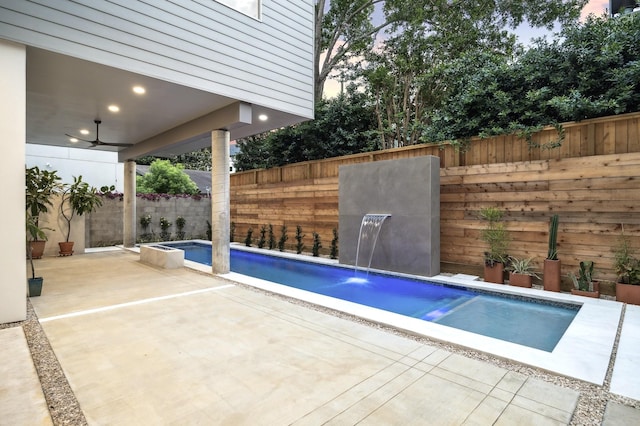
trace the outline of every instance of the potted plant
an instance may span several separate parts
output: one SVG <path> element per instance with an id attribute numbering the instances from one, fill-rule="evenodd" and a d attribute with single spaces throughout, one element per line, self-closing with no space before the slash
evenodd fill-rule
<path id="1" fill-rule="evenodd" d="M 624 233 L 624 226 L 617 246 L 615 250 L 614 268 L 618 278 L 616 285 L 616 300 L 622 302 L 638 305 L 640 305 L 640 261 L 636 256 L 628 238 Z"/>
<path id="2" fill-rule="evenodd" d="M 74 182 L 64 187 L 60 207 L 60 212 L 66 223 L 65 238 L 65 242 L 59 242 L 60 252 L 60 256 L 68 256 L 73 254 L 73 248 L 74 242 L 70 241 L 71 226 L 71 222 L 74 216 L 80 216 L 93 211 L 103 203 L 96 188 L 89 186 L 87 182 L 82 181 L 82 175 L 77 177 L 73 176 Z"/>
<path id="3" fill-rule="evenodd" d="M 26 168 L 25 180 L 26 210 L 34 224 L 35 228 L 42 229 L 45 228 L 38 228 L 40 224 L 40 213 L 48 213 L 48 208 L 53 206 L 53 197 L 58 193 L 61 188 L 60 178 L 55 171 L 41 170 L 36 166 L 30 168 Z M 28 255 L 34 258 L 41 258 L 44 251 L 46 239 L 42 238 L 43 233 L 28 233 L 31 237 L 29 244 L 30 247 Z"/>
<path id="4" fill-rule="evenodd" d="M 40 296 L 43 284 L 43 277 L 36 277 L 32 253 L 34 249 L 27 243 L 37 240 L 46 241 L 47 237 L 43 229 L 38 227 L 36 223 L 36 219 L 27 210 L 26 215 L 27 248 L 27 252 L 32 274 L 32 278 L 28 278 L 28 288 L 29 296 L 32 297 Z"/>
<path id="5" fill-rule="evenodd" d="M 599 283 L 593 280 L 594 262 L 592 261 L 580 261 L 580 268 L 577 276 L 572 272 L 569 273 L 569 278 L 572 280 L 574 287 L 571 291 L 572 294 L 588 297 L 598 298 L 600 297 L 599 288 Z"/>
<path id="6" fill-rule="evenodd" d="M 555 214 L 550 218 L 549 231 L 548 253 L 547 257 L 544 261 L 543 266 L 543 289 L 549 291 L 560 292 L 561 284 L 561 262 L 558 258 L 557 245 L 557 237 L 559 218 L 557 214 Z"/>
<path id="7" fill-rule="evenodd" d="M 503 276 L 505 264 L 508 259 L 507 251 L 510 240 L 509 233 L 506 228 L 504 223 L 502 222 L 503 212 L 495 207 L 490 207 L 480 210 L 480 218 L 488 222 L 486 227 L 481 233 L 481 239 L 488 244 L 489 248 L 484 254 L 484 281 L 489 282 L 503 284 L 505 280 Z"/>
<path id="8" fill-rule="evenodd" d="M 509 271 L 509 284 L 515 286 L 531 288 L 532 286 L 532 281 L 533 277 L 539 278 L 535 272 L 533 271 L 532 258 L 521 259 L 511 256 L 509 258 L 509 263 L 506 269 Z"/>

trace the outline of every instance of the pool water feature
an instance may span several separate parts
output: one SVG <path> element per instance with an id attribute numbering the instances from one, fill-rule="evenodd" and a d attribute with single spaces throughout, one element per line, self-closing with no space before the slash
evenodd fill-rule
<path id="1" fill-rule="evenodd" d="M 474 290 L 459 286 L 438 284 L 410 278 L 372 272 L 363 277 L 350 268 L 327 265 L 232 249 L 231 254 L 231 270 L 240 274 L 351 302 L 458 329 L 549 352 L 553 350 L 579 311 L 580 306 L 567 303 L 548 304 L 519 297 L 507 297 L 494 293 Z M 185 259 L 207 265 L 211 265 L 211 245 L 198 243 L 167 243 L 163 245 L 185 250 Z"/>

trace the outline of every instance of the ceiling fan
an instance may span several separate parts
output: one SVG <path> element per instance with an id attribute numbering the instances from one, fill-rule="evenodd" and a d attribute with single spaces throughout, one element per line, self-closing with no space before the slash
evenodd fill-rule
<path id="1" fill-rule="evenodd" d="M 75 136 L 68 134 L 64 134 L 67 136 L 82 141 L 90 143 L 91 147 L 102 146 L 124 147 L 128 147 L 133 146 L 133 144 L 125 143 L 116 143 L 104 142 L 99 139 L 99 126 L 101 123 L 101 119 L 95 119 L 94 122 L 96 125 L 96 136 L 95 140 L 88 140 Z"/>

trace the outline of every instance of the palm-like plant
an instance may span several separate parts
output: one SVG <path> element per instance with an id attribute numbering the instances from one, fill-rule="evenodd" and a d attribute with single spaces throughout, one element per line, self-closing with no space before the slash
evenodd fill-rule
<path id="1" fill-rule="evenodd" d="M 81 216 L 94 210 L 102 205 L 102 201 L 96 188 L 89 186 L 87 182 L 82 181 L 82 176 L 73 177 L 74 182 L 63 189 L 60 211 L 66 222 L 67 227 L 65 234 L 65 241 L 69 243 L 71 228 L 71 221 L 75 215 Z M 66 203 L 70 206 L 65 207 Z"/>
<path id="2" fill-rule="evenodd" d="M 56 171 L 41 170 L 36 166 L 30 168 L 26 168 L 25 191 L 26 199 L 26 209 L 36 228 L 39 226 L 39 214 L 48 212 L 48 208 L 53 206 L 53 196 L 62 189 L 62 185 Z M 31 234 L 33 241 L 41 238 L 37 234 Z"/>

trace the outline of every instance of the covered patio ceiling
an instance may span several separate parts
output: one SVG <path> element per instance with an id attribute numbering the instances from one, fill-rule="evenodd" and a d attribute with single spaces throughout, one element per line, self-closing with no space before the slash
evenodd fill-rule
<path id="1" fill-rule="evenodd" d="M 250 115 L 242 124 L 228 128 L 232 140 L 292 124 L 302 120 L 297 116 L 249 103 L 244 99 L 235 99 L 183 86 L 176 82 L 169 82 L 107 66 L 32 47 L 27 47 L 27 143 L 119 152 L 120 159 L 132 159 L 145 155 L 168 156 L 196 150 L 210 145 L 210 136 L 205 130 L 216 130 L 221 120 L 216 118 L 216 111 L 232 109 L 239 101 L 244 102 L 244 111 Z M 90 140 L 95 140 L 96 126 L 93 122 L 100 118 L 99 139 L 105 142 L 135 144 L 131 147 L 94 146 L 84 141 L 71 142 L 67 134 Z M 133 91 L 134 86 L 144 87 L 146 93 L 138 94 Z M 108 109 L 113 104 L 120 110 L 114 113 Z M 259 120 L 260 115 L 267 116 L 267 120 Z M 81 134 L 83 129 L 90 133 Z"/>

